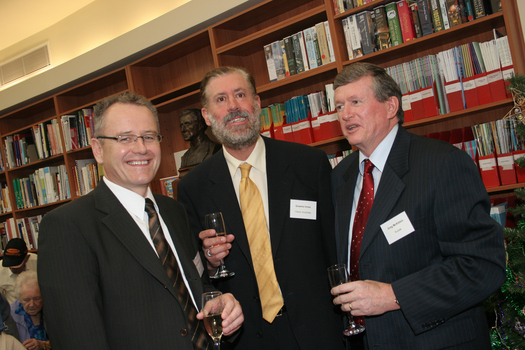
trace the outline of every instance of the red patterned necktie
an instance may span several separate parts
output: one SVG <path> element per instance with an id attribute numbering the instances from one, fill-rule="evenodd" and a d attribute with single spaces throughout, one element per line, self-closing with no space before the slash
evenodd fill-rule
<path id="1" fill-rule="evenodd" d="M 202 323 L 196 319 L 197 311 L 191 299 L 181 274 L 175 257 L 163 233 L 158 216 L 152 201 L 148 198 L 146 198 L 145 210 L 149 218 L 149 228 L 152 239 L 160 260 L 173 284 L 172 285 L 177 294 L 179 301 L 184 308 L 184 312 L 187 320 L 189 329 L 188 334 L 191 335 L 193 346 L 195 350 L 204 350 L 208 348 L 208 335 Z"/>
<path id="2" fill-rule="evenodd" d="M 364 162 L 364 168 L 363 183 L 355 215 L 352 233 L 351 249 L 350 254 L 350 275 L 351 281 L 359 280 L 359 259 L 361 243 L 369 214 L 373 204 L 374 196 L 374 181 L 372 173 L 375 166 L 367 159 Z M 359 324 L 364 325 L 364 317 L 354 317 L 354 321 Z"/>

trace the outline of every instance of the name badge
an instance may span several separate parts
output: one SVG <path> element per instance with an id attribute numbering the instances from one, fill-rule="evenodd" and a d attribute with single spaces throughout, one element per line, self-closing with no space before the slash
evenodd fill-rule
<path id="1" fill-rule="evenodd" d="M 194 259 L 193 258 L 193 262 L 197 269 L 199 274 L 199 276 L 203 276 L 202 275 L 204 271 L 204 267 L 199 253 L 198 251 Z"/>
<path id="2" fill-rule="evenodd" d="M 317 210 L 316 211 L 317 203 L 315 201 L 297 200 L 292 199 L 290 202 L 290 218 L 303 219 L 312 220 L 316 220 L 316 216 Z"/>
<path id="3" fill-rule="evenodd" d="M 406 236 L 414 231 L 413 225 L 411 223 L 405 211 L 404 211 L 381 225 L 380 226 L 389 244 L 391 244 Z"/>

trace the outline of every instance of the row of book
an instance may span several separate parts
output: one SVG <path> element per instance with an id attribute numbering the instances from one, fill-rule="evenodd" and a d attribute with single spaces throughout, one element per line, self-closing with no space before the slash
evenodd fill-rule
<path id="1" fill-rule="evenodd" d="M 1 184 L 0 182 L 0 213 L 4 213 L 11 212 L 12 208 L 11 204 L 10 197 L 9 187 L 6 182 L 2 182 Z"/>
<path id="2" fill-rule="evenodd" d="M 160 181 L 161 187 L 161 191 L 163 195 L 168 196 L 172 198 L 176 198 L 174 194 L 176 189 L 176 185 L 179 178 L 179 176 L 169 176 L 171 177 L 161 178 Z"/>
<path id="3" fill-rule="evenodd" d="M 71 198 L 71 194 L 69 188 L 69 183 L 65 165 L 51 166 L 37 169 L 34 173 L 30 174 L 26 177 L 12 179 L 17 209 L 21 209 L 30 208 Z"/>
<path id="4" fill-rule="evenodd" d="M 305 95 L 296 96 L 287 101 L 276 103 L 261 109 L 261 134 L 276 139 L 306 144 L 309 144 L 340 136 L 342 133 L 336 113 L 334 110 L 334 97 L 333 84 L 327 84 L 324 90 Z"/>
<path id="5" fill-rule="evenodd" d="M 20 238 L 24 240 L 29 250 L 38 250 L 38 238 L 39 226 L 43 216 L 42 215 L 38 215 L 34 216 L 16 219 L 12 218 L 7 219 L 5 222 L 0 222 L 0 236 L 1 252 L 3 253 L 8 241 L 14 238 Z"/>
<path id="6" fill-rule="evenodd" d="M 304 30 L 264 46 L 264 49 L 269 77 L 271 82 L 283 79 L 335 61 L 335 57 L 329 24 L 327 20 Z"/>
<path id="7" fill-rule="evenodd" d="M 377 7 L 370 11 L 365 11 L 355 14 L 343 19 L 342 22 L 349 60 L 394 46 L 456 26 L 485 16 L 489 13 L 501 11 L 500 1 L 493 1 L 498 3 L 494 10 L 490 7 L 485 5 L 482 0 L 402 0 Z"/>
<path id="8" fill-rule="evenodd" d="M 337 152 L 338 153 L 328 155 L 328 158 L 332 168 L 335 168 L 344 158 L 352 153 L 352 149 L 348 149 L 350 150 L 345 150 Z"/>
<path id="9" fill-rule="evenodd" d="M 62 153 L 62 145 L 61 138 L 56 118 L 48 121 L 40 123 L 31 127 L 24 132 L 6 136 L 4 140 L 4 148 L 7 169 L 11 169 L 25 165 L 38 160 L 48 158 Z"/>
<path id="10" fill-rule="evenodd" d="M 430 55 L 419 58 L 394 66 L 386 68 L 387 72 L 399 85 L 403 96 L 402 105 L 405 115 L 405 122 L 436 116 L 506 99 L 511 97 L 510 93 L 506 91 L 504 80 L 513 75 L 514 71 L 507 36 L 502 36 L 487 42 L 481 43 L 475 42 L 465 44 L 440 52 L 436 55 Z"/>
<path id="11" fill-rule="evenodd" d="M 64 134 L 66 151 L 69 151 L 85 147 L 90 146 L 94 131 L 93 108 L 83 108 L 75 113 L 61 116 L 61 122 Z"/>
<path id="12" fill-rule="evenodd" d="M 525 169 L 518 167 L 514 161 L 525 156 L 525 141 L 516 131 L 518 121 L 510 119 L 503 119 L 496 121 L 473 126 L 472 127 L 473 132 L 476 143 L 478 158 L 478 163 L 481 173 L 482 178 L 487 188 L 518 183 L 525 182 Z"/>
<path id="13" fill-rule="evenodd" d="M 85 195 L 95 188 L 99 182 L 102 178 L 103 174 L 103 170 L 102 165 L 98 164 L 95 159 L 83 159 L 79 160 L 76 160 L 74 166 L 73 164 L 72 173 L 74 177 L 74 186 L 76 195 L 79 196 Z"/>

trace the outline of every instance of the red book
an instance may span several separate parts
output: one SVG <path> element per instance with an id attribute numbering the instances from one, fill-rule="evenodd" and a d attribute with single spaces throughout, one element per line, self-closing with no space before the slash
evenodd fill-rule
<path id="1" fill-rule="evenodd" d="M 416 38 L 415 28 L 413 23 L 413 19 L 411 11 L 406 1 L 406 0 L 396 2 L 399 16 L 399 20 L 403 38 L 403 42 L 407 42 Z"/>

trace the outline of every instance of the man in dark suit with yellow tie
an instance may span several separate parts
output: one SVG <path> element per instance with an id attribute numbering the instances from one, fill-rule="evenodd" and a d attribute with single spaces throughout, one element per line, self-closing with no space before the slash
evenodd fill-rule
<path id="1" fill-rule="evenodd" d="M 156 109 L 148 100 L 133 93 L 125 93 L 102 100 L 95 107 L 95 133 L 92 142 L 92 149 L 97 162 L 103 166 L 104 178 L 92 192 L 45 215 L 40 226 L 39 243 L 39 282 L 43 298 L 46 327 L 55 350 L 88 349 L 106 350 L 127 349 L 157 350 L 180 349 L 192 350 L 212 349 L 202 323 L 201 300 L 202 293 L 213 289 L 204 270 L 197 245 L 189 230 L 189 221 L 183 207 L 169 197 L 153 194 L 148 186 L 156 174 L 161 160 L 159 127 Z M 231 294 L 227 294 L 223 318 L 224 334 L 232 334 L 241 326 L 243 319 L 241 307 Z"/>
<path id="2" fill-rule="evenodd" d="M 224 257 L 227 269 L 236 273 L 233 277 L 218 280 L 218 286 L 223 291 L 234 293 L 242 305 L 245 317 L 243 327 L 234 345 L 235 349 L 266 350 L 270 349 L 295 350 L 343 349 L 343 323 L 333 306 L 326 269 L 336 261 L 333 211 L 329 176 L 331 169 L 326 154 L 322 151 L 308 146 L 260 137 L 260 101 L 253 78 L 244 68 L 220 67 L 208 73 L 201 83 L 201 99 L 203 116 L 217 138 L 223 145 L 222 150 L 190 171 L 178 184 L 178 199 L 187 209 L 193 233 L 201 239 L 210 275 L 214 275 L 219 265 L 219 259 Z M 205 230 L 204 219 L 206 214 L 219 211 L 223 214 L 228 236 L 217 238 L 212 230 Z"/>
<path id="3" fill-rule="evenodd" d="M 406 350 L 411 349 L 490 349 L 489 332 L 481 302 L 497 289 L 505 280 L 505 256 L 502 229 L 489 215 L 490 202 L 475 164 L 465 152 L 447 143 L 408 133 L 402 126 L 401 92 L 393 79 L 380 67 L 366 63 L 354 63 L 340 72 L 334 82 L 336 110 L 346 139 L 359 150 L 343 160 L 332 172 L 332 184 L 336 214 L 336 234 L 339 262 L 348 264 L 357 281 L 347 283 L 332 289 L 336 304 L 356 317 L 364 316 L 365 327 L 364 338 L 350 337 L 355 349 L 360 343 L 366 349 Z"/>

